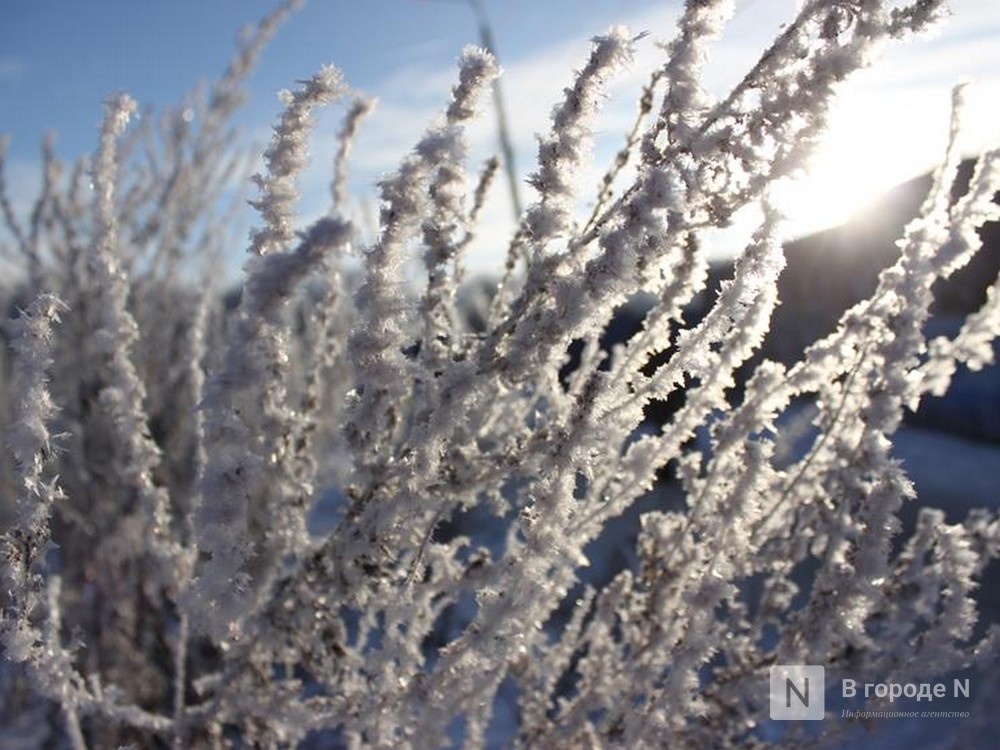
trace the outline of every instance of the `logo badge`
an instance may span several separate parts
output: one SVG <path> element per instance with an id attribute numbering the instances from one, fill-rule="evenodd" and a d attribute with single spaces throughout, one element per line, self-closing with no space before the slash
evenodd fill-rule
<path id="1" fill-rule="evenodd" d="M 825 670 L 823 666 L 796 665 L 775 665 L 770 668 L 770 716 L 772 720 L 822 720 L 825 714 Z"/>

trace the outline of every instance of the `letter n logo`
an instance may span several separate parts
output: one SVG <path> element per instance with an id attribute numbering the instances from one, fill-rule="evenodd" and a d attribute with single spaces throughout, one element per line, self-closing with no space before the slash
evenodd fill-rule
<path id="1" fill-rule="evenodd" d="M 825 670 L 823 666 L 796 665 L 775 665 L 770 668 L 770 716 L 772 720 L 822 720 L 825 714 Z"/>

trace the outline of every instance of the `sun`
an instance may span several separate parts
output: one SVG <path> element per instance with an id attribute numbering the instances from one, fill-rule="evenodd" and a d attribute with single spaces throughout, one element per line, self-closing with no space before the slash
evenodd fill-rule
<path id="1" fill-rule="evenodd" d="M 915 117 L 898 103 L 883 102 L 872 96 L 846 95 L 833 108 L 828 131 L 820 140 L 802 174 L 786 181 L 775 190 L 775 202 L 788 218 L 787 231 L 790 236 L 800 236 L 842 224 L 870 205 L 883 193 L 919 173 L 940 159 L 947 134 L 946 123 L 925 121 Z"/>

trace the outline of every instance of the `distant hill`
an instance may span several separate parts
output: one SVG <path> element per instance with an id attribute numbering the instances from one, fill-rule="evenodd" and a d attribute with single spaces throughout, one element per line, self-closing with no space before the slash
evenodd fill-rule
<path id="1" fill-rule="evenodd" d="M 785 243 L 787 265 L 779 281 L 779 304 L 761 351 L 737 373 L 737 382 L 742 384 L 763 357 L 789 364 L 797 362 L 808 345 L 833 331 L 843 311 L 874 293 L 879 272 L 896 261 L 900 251 L 896 244 L 906 226 L 916 215 L 932 183 L 929 173 L 890 190 L 845 224 Z M 917 413 L 906 417 L 912 423 L 974 439 L 1000 443 L 1000 367 L 994 366 L 976 374 L 960 367 L 948 394 L 942 398 L 926 397 Z M 989 223 L 979 232 L 985 244 L 971 263 L 934 288 L 936 299 L 928 326 L 929 334 L 954 336 L 966 315 L 983 305 L 986 290 L 1000 272 L 1000 224 Z M 630 338 L 639 328 L 652 300 L 639 295 L 619 310 L 603 336 L 603 346 Z M 713 264 L 706 287 L 685 312 L 686 325 L 694 325 L 701 319 L 715 299 L 720 282 L 733 274 L 732 261 Z M 649 405 L 646 416 L 654 423 L 663 423 L 684 400 L 679 392 L 669 402 Z M 962 163 L 952 193 L 953 201 L 967 192 L 974 164 L 970 159 Z M 572 358 L 564 374 L 574 369 L 581 346 L 578 341 L 571 350 Z M 668 352 L 652 359 L 647 372 L 666 359 Z M 996 359 L 1000 362 L 1000 346 L 996 346 Z"/>

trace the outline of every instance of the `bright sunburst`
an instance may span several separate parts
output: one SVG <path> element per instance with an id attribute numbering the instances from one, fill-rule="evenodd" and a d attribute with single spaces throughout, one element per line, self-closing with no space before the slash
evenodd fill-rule
<path id="1" fill-rule="evenodd" d="M 901 102 L 882 101 L 858 95 L 845 95 L 830 124 L 830 129 L 814 153 L 804 175 L 781 186 L 776 197 L 789 220 L 788 231 L 793 236 L 802 235 L 840 224 L 867 207 L 883 193 L 917 174 L 920 163 L 933 164 L 943 150 L 947 124 L 939 115 L 930 121 L 906 111 Z"/>

